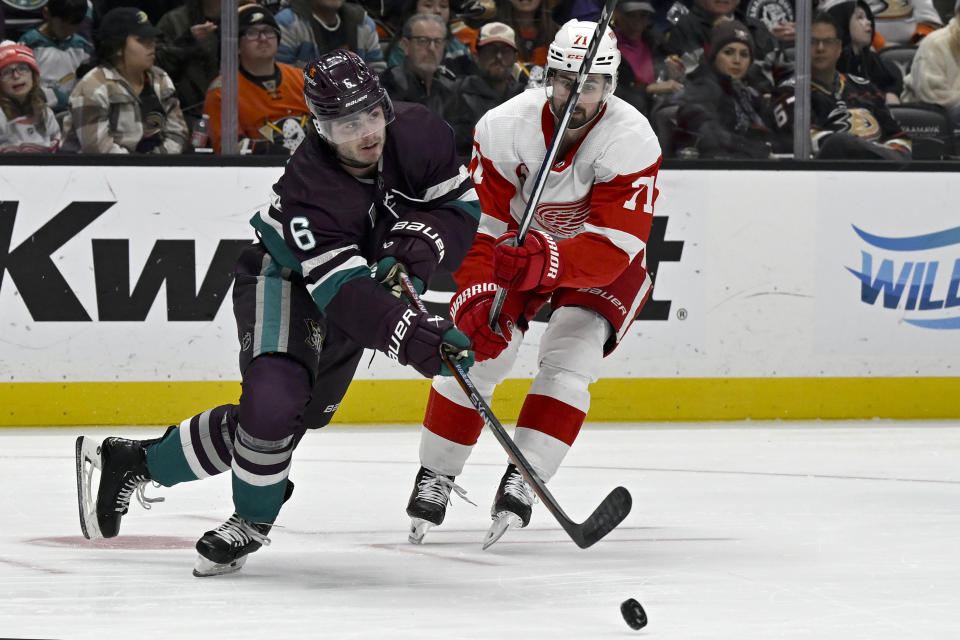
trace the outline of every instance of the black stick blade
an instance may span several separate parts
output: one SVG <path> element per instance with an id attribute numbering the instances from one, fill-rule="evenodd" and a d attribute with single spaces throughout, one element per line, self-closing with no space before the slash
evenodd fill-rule
<path id="1" fill-rule="evenodd" d="M 581 548 L 588 548 L 594 544 L 619 525 L 630 512 L 632 505 L 632 496 L 625 487 L 617 487 L 607 496 L 586 521 L 579 525 L 572 531 L 568 531 L 575 543 Z"/>

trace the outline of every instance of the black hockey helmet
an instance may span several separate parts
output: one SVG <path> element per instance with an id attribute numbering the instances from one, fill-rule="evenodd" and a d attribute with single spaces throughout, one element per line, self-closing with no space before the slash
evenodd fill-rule
<path id="1" fill-rule="evenodd" d="M 379 110 L 383 113 L 383 127 L 394 119 L 393 105 L 378 78 L 355 53 L 342 49 L 335 49 L 314 60 L 304 68 L 304 95 L 306 103 L 312 114 L 318 133 L 329 142 L 338 143 L 357 138 L 369 133 L 369 124 L 352 132 L 346 131 L 343 125 L 348 122 L 357 122 L 361 113 L 377 115 L 371 122 L 379 121 Z"/>

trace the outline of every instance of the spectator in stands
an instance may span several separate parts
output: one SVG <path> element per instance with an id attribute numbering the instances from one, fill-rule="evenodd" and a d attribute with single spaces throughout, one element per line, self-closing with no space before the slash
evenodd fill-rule
<path id="1" fill-rule="evenodd" d="M 157 65 L 168 73 L 175 86 L 184 116 L 191 127 L 201 115 L 205 96 L 210 84 L 219 73 L 220 61 L 220 44 L 219 29 L 221 0 L 186 0 L 184 4 L 164 14 L 156 25 L 165 36 L 157 47 Z"/>
<path id="2" fill-rule="evenodd" d="M 513 28 L 516 34 L 519 53 L 519 61 L 529 69 L 534 66 L 545 67 L 548 47 L 557 31 L 557 26 L 552 19 L 546 3 L 541 0 L 499 0 L 497 20 Z"/>
<path id="3" fill-rule="evenodd" d="M 843 48 L 837 69 L 844 73 L 858 76 L 869 80 L 884 93 L 888 104 L 898 104 L 903 85 L 902 74 L 896 64 L 882 60 L 872 47 L 875 29 L 875 22 L 873 14 L 866 0 L 841 0 L 827 3 L 822 7 L 834 20 L 840 32 Z"/>
<path id="4" fill-rule="evenodd" d="M 292 154 L 306 135 L 306 127 L 310 125 L 310 112 L 303 98 L 304 82 L 303 73 L 300 69 L 275 62 L 280 32 L 274 17 L 260 5 L 248 4 L 240 7 L 238 16 L 239 34 L 238 46 L 239 58 L 239 133 L 242 149 L 248 149 L 255 154 Z M 215 152 L 219 153 L 221 137 L 221 79 L 219 76 L 207 94 L 203 112 L 210 116 L 210 141 Z"/>
<path id="5" fill-rule="evenodd" d="M 676 23 L 666 32 L 663 46 L 666 54 L 680 56 L 689 74 L 697 67 L 709 42 L 711 30 L 716 22 L 728 20 L 738 20 L 750 30 L 754 46 L 753 64 L 747 76 L 747 83 L 765 94 L 772 89 L 774 67 L 778 64 L 779 46 L 777 41 L 761 20 L 744 15 L 738 9 L 739 0 L 696 0 L 689 13 L 681 16 Z"/>
<path id="6" fill-rule="evenodd" d="M 953 131 L 960 131 L 960 0 L 958 0 L 954 10 L 954 15 L 946 27 L 930 34 L 921 41 L 913 61 L 910 73 L 905 80 L 904 100 L 910 102 L 921 102 L 940 105 L 946 109 Z"/>
<path id="7" fill-rule="evenodd" d="M 54 152 L 60 144 L 61 130 L 52 110 L 48 105 L 40 81 L 39 68 L 32 51 L 29 47 L 9 41 L 2 41 L 0 45 L 0 153 L 23 152 L 35 153 Z"/>
<path id="8" fill-rule="evenodd" d="M 477 65 L 471 53 L 470 46 L 465 44 L 451 33 L 450 26 L 451 16 L 449 0 L 407 0 L 404 6 L 404 21 L 414 14 L 433 14 L 439 16 L 447 26 L 447 34 L 443 57 L 441 63 L 458 78 L 477 73 Z M 387 66 L 392 67 L 401 65 L 406 54 L 400 43 L 403 35 L 401 30 L 394 38 L 386 50 Z"/>
<path id="9" fill-rule="evenodd" d="M 912 143 L 890 112 L 882 92 L 867 80 L 836 71 L 842 50 L 840 32 L 831 16 L 821 11 L 813 20 L 811 28 L 811 97 L 810 104 L 811 148 L 816 158 L 835 159 L 867 159 L 905 161 L 911 159 Z M 777 123 L 787 132 L 793 132 L 794 79 L 790 78 L 780 85 L 774 110 Z"/>
<path id="10" fill-rule="evenodd" d="M 90 153 L 181 153 L 186 141 L 187 129 L 171 79 L 163 70 L 154 65 L 156 38 L 162 33 L 150 23 L 145 13 L 133 7 L 121 7 L 112 10 L 102 18 L 95 55 L 97 65 L 80 80 L 70 96 L 70 110 L 64 122 L 64 149 Z"/>
<path id="11" fill-rule="evenodd" d="M 472 153 L 474 127 L 481 117 L 488 111 L 521 92 L 522 87 L 513 76 L 512 70 L 517 60 L 518 52 L 513 29 L 503 23 L 489 22 L 481 28 L 476 46 L 479 74 L 457 79 L 452 98 L 445 108 L 445 118 L 454 130 L 457 153 L 466 165 Z"/>
<path id="12" fill-rule="evenodd" d="M 81 64 L 89 62 L 94 47 L 88 40 L 77 33 L 86 16 L 88 7 L 86 0 L 49 0 L 42 10 L 44 21 L 42 25 L 25 33 L 19 42 L 30 47 L 35 55 L 40 71 L 40 81 L 48 103 L 55 113 L 65 112 L 69 105 L 68 101 L 70 93 L 77 82 L 77 71 Z"/>
<path id="13" fill-rule="evenodd" d="M 614 15 L 613 27 L 621 55 L 615 94 L 630 103 L 648 117 L 656 100 L 679 92 L 683 87 L 684 67 L 677 57 L 666 58 L 662 53 L 661 38 L 653 27 L 652 19 L 656 11 L 648 1 L 628 0 L 617 5 Z"/>
<path id="14" fill-rule="evenodd" d="M 404 25 L 399 45 L 405 52 L 403 64 L 389 69 L 381 75 L 381 82 L 392 99 L 423 104 L 442 117 L 444 113 L 444 106 L 453 96 L 455 77 L 441 65 L 446 39 L 447 27 L 443 19 L 434 14 L 414 14 Z"/>
<path id="15" fill-rule="evenodd" d="M 743 15 L 760 20 L 784 48 L 789 48 L 792 57 L 792 49 L 796 36 L 796 30 L 795 17 L 796 13 L 795 0 L 746 0 L 742 7 Z"/>
<path id="16" fill-rule="evenodd" d="M 302 69 L 305 65 L 322 54 L 338 48 L 348 49 L 358 54 L 371 69 L 379 72 L 386 68 L 376 26 L 373 20 L 360 5 L 342 0 L 291 0 L 289 6 L 277 13 L 276 20 L 280 29 L 280 44 L 276 60 Z"/>
<path id="17" fill-rule="evenodd" d="M 769 158 L 774 151 L 775 129 L 771 106 L 756 90 L 746 85 L 744 80 L 752 62 L 753 40 L 747 27 L 738 21 L 722 21 L 713 27 L 708 48 L 708 65 L 702 66 L 688 77 L 689 83 L 680 97 L 675 144 L 676 148 L 695 148 L 700 158 Z"/>

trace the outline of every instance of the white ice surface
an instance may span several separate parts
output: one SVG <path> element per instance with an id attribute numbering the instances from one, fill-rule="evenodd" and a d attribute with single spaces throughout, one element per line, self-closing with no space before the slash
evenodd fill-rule
<path id="1" fill-rule="evenodd" d="M 622 525 L 591 549 L 579 550 L 540 505 L 528 529 L 510 532 L 486 553 L 479 547 L 489 521 L 488 509 L 506 459 L 495 440 L 486 432 L 459 480 L 479 507 L 456 501 L 443 526 L 430 532 L 422 546 L 407 544 L 405 506 L 417 467 L 417 427 L 339 426 L 308 434 L 295 454 L 292 475 L 297 488 L 271 535 L 273 544 L 252 555 L 240 574 L 202 579 L 191 577 L 195 539 L 232 513 L 228 475 L 150 492 L 168 498 L 147 512 L 134 503 L 118 538 L 93 544 L 80 536 L 72 446 L 76 435 L 151 437 L 160 429 L 70 429 L 0 430 L 0 636 L 25 638 L 522 638 L 797 639 L 932 640 L 960 638 L 960 424 L 945 422 L 872 422 L 856 423 L 730 423 L 701 426 L 587 425 L 550 488 L 571 517 L 580 521 L 619 483 L 633 493 L 634 510 Z M 620 602 L 635 596 L 649 613 L 649 626 L 631 631 L 619 615 Z"/>

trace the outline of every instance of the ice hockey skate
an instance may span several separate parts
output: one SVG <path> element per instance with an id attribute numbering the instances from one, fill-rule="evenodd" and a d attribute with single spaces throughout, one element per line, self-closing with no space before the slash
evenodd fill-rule
<path id="1" fill-rule="evenodd" d="M 88 539 L 109 538 L 118 535 L 122 516 L 127 514 L 132 496 L 136 496 L 138 502 L 146 509 L 152 508 L 150 503 L 164 501 L 163 497 L 149 498 L 144 495 L 144 488 L 151 479 L 146 463 L 144 442 L 113 437 L 106 438 L 99 446 L 92 438 L 81 436 L 76 439 L 76 466 L 80 523 L 83 536 Z M 95 497 L 93 492 L 95 471 L 99 471 L 98 487 Z"/>
<path id="2" fill-rule="evenodd" d="M 440 525 L 444 519 L 451 492 L 459 496 L 469 503 L 476 505 L 466 497 L 466 491 L 454 483 L 454 476 L 439 475 L 422 466 L 416 477 L 414 485 L 406 511 L 411 520 L 408 541 L 414 544 L 421 544 L 425 535 L 430 528 Z"/>
<path id="3" fill-rule="evenodd" d="M 271 542 L 268 536 L 273 524 L 249 522 L 234 513 L 227 521 L 215 529 L 206 532 L 195 545 L 199 554 L 192 574 L 197 577 L 204 577 L 220 575 L 236 572 L 243 567 L 249 555 Z"/>
<path id="4" fill-rule="evenodd" d="M 214 529 L 206 532 L 198 541 L 195 547 L 199 554 L 192 574 L 197 577 L 205 577 L 228 574 L 237 571 L 243 567 L 249 555 L 262 547 L 270 545 L 270 540 L 267 536 L 273 527 L 273 523 L 259 523 L 251 522 L 234 513 L 226 522 Z M 284 498 L 284 504 L 291 496 L 295 485 L 288 478 Z"/>
<path id="5" fill-rule="evenodd" d="M 492 523 L 484 539 L 482 549 L 486 550 L 503 536 L 508 529 L 526 527 L 529 523 L 535 496 L 515 465 L 511 463 L 502 478 L 491 511 Z"/>

